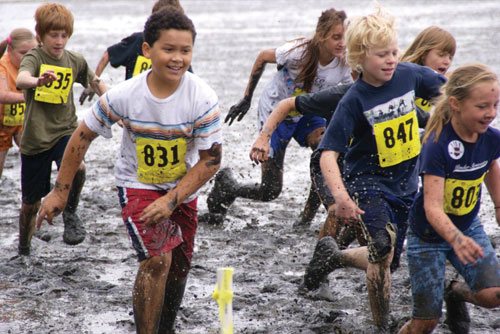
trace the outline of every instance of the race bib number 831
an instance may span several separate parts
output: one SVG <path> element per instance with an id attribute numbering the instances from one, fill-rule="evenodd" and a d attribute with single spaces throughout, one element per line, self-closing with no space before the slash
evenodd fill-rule
<path id="1" fill-rule="evenodd" d="M 185 163 L 185 157 L 187 149 L 187 144 L 185 139 L 181 138 L 173 140 L 159 140 L 148 138 L 137 138 L 136 145 L 138 164 L 137 176 L 139 181 L 146 183 L 162 183 L 171 182 L 183 177 L 186 173 L 187 169 Z"/>
<path id="2" fill-rule="evenodd" d="M 418 123 L 415 110 L 406 115 L 373 125 L 379 158 L 380 167 L 389 167 L 417 156 L 420 152 L 421 145 L 418 130 Z"/>

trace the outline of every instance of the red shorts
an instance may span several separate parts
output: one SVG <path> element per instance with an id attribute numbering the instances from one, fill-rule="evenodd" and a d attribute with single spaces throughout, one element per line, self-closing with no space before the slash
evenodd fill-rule
<path id="1" fill-rule="evenodd" d="M 137 253 L 139 261 L 158 255 L 167 253 L 172 251 L 172 262 L 169 274 L 177 278 L 182 278 L 186 277 L 189 271 L 194 245 L 194 240 L 196 229 L 198 224 L 197 215 L 197 199 L 190 202 L 179 205 L 168 219 L 153 225 L 144 225 L 139 219 L 143 211 L 147 206 L 160 197 L 167 193 L 164 191 L 126 188 L 118 187 L 118 193 L 122 210 L 122 216 L 133 246 Z"/>

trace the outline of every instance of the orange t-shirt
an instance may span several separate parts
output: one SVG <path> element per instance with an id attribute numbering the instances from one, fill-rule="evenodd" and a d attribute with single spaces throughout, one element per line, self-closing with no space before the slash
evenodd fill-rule
<path id="1" fill-rule="evenodd" d="M 21 93 L 22 95 L 23 91 L 21 90 L 17 90 L 16 85 L 16 81 L 18 74 L 18 70 L 11 62 L 9 54 L 5 54 L 0 60 L 0 76 L 7 78 L 8 91 L 12 92 Z M 0 125 L 4 126 L 3 125 L 3 121 L 4 113 L 5 106 L 2 104 L 0 104 Z"/>

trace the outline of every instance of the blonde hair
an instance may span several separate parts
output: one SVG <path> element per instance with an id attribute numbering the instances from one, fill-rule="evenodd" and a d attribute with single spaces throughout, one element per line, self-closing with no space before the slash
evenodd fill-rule
<path id="1" fill-rule="evenodd" d="M 24 28 L 16 28 L 10 33 L 8 38 L 0 42 L 0 58 L 5 52 L 5 51 L 9 45 L 14 49 L 15 49 L 21 44 L 28 41 L 36 41 L 34 34 L 28 29 Z"/>
<path id="2" fill-rule="evenodd" d="M 452 57 L 455 55 L 456 47 L 456 42 L 454 37 L 447 31 L 436 26 L 430 26 L 419 33 L 415 39 L 402 56 L 400 61 L 415 63 L 423 66 L 425 58 L 431 49 L 437 49 L 449 53 Z"/>
<path id="3" fill-rule="evenodd" d="M 64 30 L 68 35 L 68 37 L 72 37 L 74 20 L 72 14 L 66 7 L 61 4 L 57 3 L 46 3 L 37 8 L 35 14 L 35 18 L 36 24 L 35 29 L 40 43 L 42 38 L 43 40 L 44 35 L 53 30 Z"/>
<path id="4" fill-rule="evenodd" d="M 387 45 L 397 38 L 397 33 L 395 27 L 394 17 L 379 5 L 376 13 L 356 18 L 347 23 L 346 37 L 347 57 L 348 64 L 354 72 L 361 73 L 364 72 L 361 65 L 369 49 L 376 47 L 382 47 Z"/>
<path id="5" fill-rule="evenodd" d="M 460 103 L 469 97 L 471 90 L 481 83 L 494 81 L 498 81 L 498 75 L 486 66 L 480 63 L 476 63 L 462 66 L 453 71 L 449 79 L 441 88 L 442 95 L 439 97 L 434 111 L 426 127 L 424 136 L 422 140 L 425 144 L 432 132 L 436 133 L 434 141 L 437 142 L 444 125 L 450 121 L 454 113 L 449 101 L 450 97 L 456 98 Z"/>

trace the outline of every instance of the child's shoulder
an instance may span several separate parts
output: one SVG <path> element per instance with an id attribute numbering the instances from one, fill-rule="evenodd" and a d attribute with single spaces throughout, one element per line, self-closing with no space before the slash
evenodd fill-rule
<path id="1" fill-rule="evenodd" d="M 211 86 L 203 79 L 197 75 L 193 73 L 187 71 L 184 75 L 182 84 L 180 84 L 186 88 L 184 89 L 187 89 L 195 92 L 201 94 L 214 94 L 215 96 L 215 92 Z"/>

